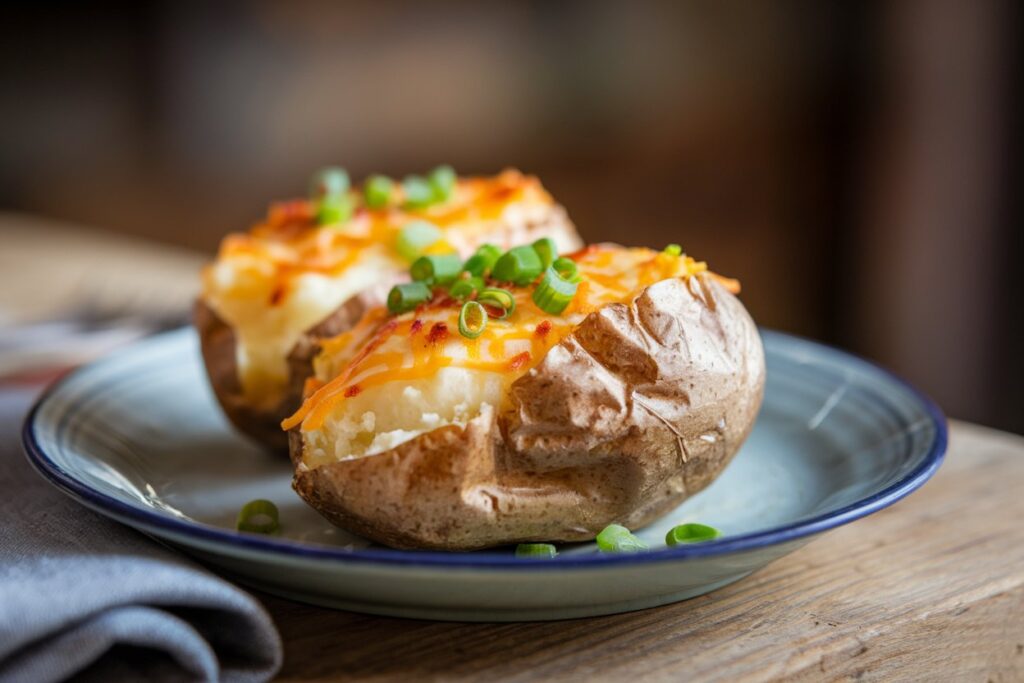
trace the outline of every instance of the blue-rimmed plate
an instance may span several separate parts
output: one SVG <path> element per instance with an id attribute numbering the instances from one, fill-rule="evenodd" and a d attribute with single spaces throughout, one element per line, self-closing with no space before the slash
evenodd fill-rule
<path id="1" fill-rule="evenodd" d="M 858 358 L 812 342 L 772 332 L 763 332 L 768 368 L 764 406 L 749 440 L 717 482 L 641 533 L 655 551 L 634 555 L 601 555 L 591 543 L 566 548 L 552 561 L 517 561 L 510 550 L 470 553 L 407 552 L 376 547 L 329 525 L 291 492 L 289 463 L 259 449 L 231 431 L 217 407 L 206 382 L 194 333 L 186 329 L 157 336 L 70 375 L 44 396 L 25 421 L 24 440 L 29 459 L 45 478 L 86 506 L 176 546 L 242 582 L 273 593 L 313 603 L 387 615 L 460 620 L 514 620 L 555 619 L 622 612 L 687 599 L 739 579 L 811 540 L 815 535 L 888 506 L 922 485 L 938 469 L 946 444 L 945 420 L 934 404 L 898 378 Z M 283 528 L 279 538 L 234 532 L 237 510 L 253 498 L 271 498 L 280 508 Z M 666 549 L 662 539 L 671 525 L 697 520 L 723 529 L 724 537 L 713 542 Z"/>

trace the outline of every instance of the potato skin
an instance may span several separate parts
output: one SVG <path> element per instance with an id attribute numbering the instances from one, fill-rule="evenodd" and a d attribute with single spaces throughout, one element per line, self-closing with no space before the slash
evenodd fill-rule
<path id="1" fill-rule="evenodd" d="M 227 417 L 234 427 L 267 448 L 284 454 L 288 449 L 288 436 L 281 428 L 281 422 L 297 410 L 302 400 L 303 385 L 306 378 L 312 375 L 312 360 L 319 349 L 320 340 L 337 335 L 351 328 L 369 308 L 378 304 L 381 299 L 379 288 L 374 289 L 351 299 L 302 336 L 289 355 L 288 362 L 290 371 L 289 388 L 285 397 L 271 409 L 254 406 L 244 397 L 239 377 L 236 356 L 236 339 L 233 329 L 211 308 L 200 298 L 194 304 L 193 323 L 199 337 L 203 361 L 212 390 Z"/>
<path id="2" fill-rule="evenodd" d="M 750 432 L 762 400 L 765 374 L 763 349 L 755 325 L 740 302 L 711 277 L 703 274 L 686 279 L 664 280 L 645 289 L 629 304 L 609 304 L 590 314 L 534 368 L 511 385 L 509 406 L 499 413 L 488 406 L 464 428 L 448 426 L 421 435 L 386 452 L 333 463 L 310 470 L 301 460 L 303 441 L 298 427 L 290 434 L 296 492 L 333 523 L 391 547 L 467 550 L 528 541 L 590 541 L 604 526 L 615 522 L 634 529 L 647 525 L 711 483 L 732 458 Z"/>

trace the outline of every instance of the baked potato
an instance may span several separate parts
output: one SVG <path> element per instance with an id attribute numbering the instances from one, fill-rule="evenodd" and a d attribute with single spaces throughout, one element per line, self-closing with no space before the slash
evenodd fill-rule
<path id="1" fill-rule="evenodd" d="M 433 286 L 427 298 L 391 293 L 387 308 L 372 308 L 351 330 L 320 343 L 302 407 L 281 425 L 288 431 L 296 492 L 333 524 L 387 546 L 402 548 L 469 550 L 513 543 L 590 540 L 611 522 L 633 529 L 645 526 L 709 484 L 722 471 L 749 434 L 762 399 L 765 370 L 763 350 L 756 327 L 735 295 L 739 284 L 714 274 L 673 246 L 662 252 L 606 244 L 592 246 L 531 270 L 530 257 L 501 272 L 501 260 L 476 284 Z M 461 273 L 455 283 L 474 279 Z"/>
<path id="2" fill-rule="evenodd" d="M 311 198 L 273 204 L 265 221 L 245 233 L 228 235 L 222 242 L 217 259 L 203 271 L 201 292 L 193 317 L 211 387 L 228 418 L 240 430 L 272 448 L 287 449 L 287 438 L 279 425 L 300 403 L 303 373 L 320 337 L 337 335 L 359 320 L 367 309 L 382 302 L 392 284 L 406 275 L 410 262 L 424 252 L 469 254 L 484 242 L 503 247 L 551 236 L 560 248 L 573 249 L 582 245 L 564 209 L 556 204 L 537 179 L 510 169 L 494 177 L 458 178 L 445 166 L 427 178 L 414 177 L 397 187 L 380 176 L 368 180 L 357 192 L 339 172 L 322 177 Z M 440 185 L 441 195 L 431 195 Z"/>

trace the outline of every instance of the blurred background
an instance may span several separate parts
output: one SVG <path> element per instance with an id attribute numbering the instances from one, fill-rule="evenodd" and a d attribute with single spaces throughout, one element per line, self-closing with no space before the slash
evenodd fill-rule
<path id="1" fill-rule="evenodd" d="M 53 314 L 30 253 L 44 243 L 52 270 L 82 283 L 98 275 L 114 277 L 131 267 L 109 257 L 132 237 L 154 241 L 184 274 L 213 253 L 222 234 L 245 228 L 260 217 L 270 199 L 304 194 L 309 172 L 326 163 L 345 165 L 356 179 L 374 171 L 399 176 L 449 162 L 463 173 L 493 173 L 508 165 L 539 175 L 588 238 L 661 246 L 671 241 L 744 284 L 743 299 L 759 323 L 846 347 L 900 372 L 933 396 L 951 415 L 1024 433 L 1024 294 L 1020 274 L 1024 245 L 1019 198 L 1019 157 L 1009 155 L 1021 120 L 1009 65 L 1018 9 L 1007 0 L 870 3 L 814 2 L 414 2 L 286 2 L 20 3 L 6 4 L 0 46 L 0 282 L 8 304 L 7 325 Z"/>

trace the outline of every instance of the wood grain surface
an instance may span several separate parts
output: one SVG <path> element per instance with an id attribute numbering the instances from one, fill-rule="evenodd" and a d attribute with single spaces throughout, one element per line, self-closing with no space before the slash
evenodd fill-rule
<path id="1" fill-rule="evenodd" d="M 443 623 L 376 617 L 323 609 L 260 595 L 278 625 L 286 645 L 281 681 L 325 680 L 652 680 L 765 681 L 769 680 L 958 681 L 1024 681 L 1024 438 L 954 421 L 946 464 L 929 484 L 895 506 L 830 533 L 742 581 L 691 601 L 622 615 L 546 623 L 492 624 Z"/>

